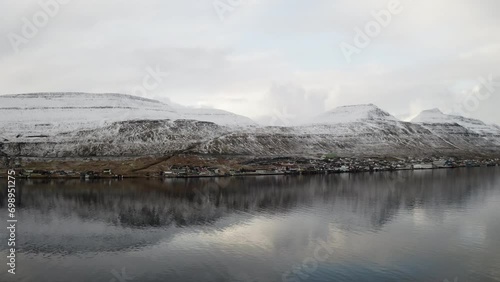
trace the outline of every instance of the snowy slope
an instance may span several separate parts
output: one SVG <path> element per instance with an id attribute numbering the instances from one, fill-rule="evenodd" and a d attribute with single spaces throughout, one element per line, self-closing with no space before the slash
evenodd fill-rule
<path id="1" fill-rule="evenodd" d="M 339 107 L 331 111 L 322 114 L 314 118 L 307 123 L 311 124 L 334 124 L 354 122 L 361 121 L 398 121 L 395 117 L 384 111 L 372 104 L 367 104 L 363 105 L 355 105 L 345 106 Z"/>
<path id="2" fill-rule="evenodd" d="M 219 125 L 226 126 L 235 127 L 258 126 L 255 122 L 249 118 L 226 111 L 217 109 L 197 108 L 177 108 L 177 110 L 183 119 L 191 120 L 206 121 L 215 123 Z"/>
<path id="3" fill-rule="evenodd" d="M 349 155 L 416 155 L 468 153 L 473 154 L 489 153 L 497 151 L 499 143 L 484 138 L 462 126 L 457 124 L 446 126 L 446 130 L 434 128 L 438 133 L 419 123 L 403 122 L 372 104 L 366 105 L 356 105 L 340 107 L 320 115 L 302 126 L 288 127 L 264 127 L 246 135 L 238 134 L 225 136 L 206 145 L 207 150 L 221 151 L 232 150 L 236 153 L 243 151 L 247 153 L 256 152 L 275 154 L 294 154 L 305 152 L 311 154 L 328 152 L 345 153 Z M 234 144 L 244 144 L 238 150 L 234 150 Z M 242 139 L 247 139 L 243 142 L 237 142 Z"/>
<path id="4" fill-rule="evenodd" d="M 78 130 L 100 128 L 118 121 L 137 120 L 177 120 L 186 119 L 212 122 L 226 126 L 248 126 L 256 124 L 248 118 L 224 111 L 213 109 L 193 109 L 173 107 L 167 104 L 158 101 L 134 96 L 119 94 L 59 93 L 34 93 L 30 94 L 7 95 L 0 96 L 0 128 L 2 132 L 2 137 L 6 139 L 21 138 L 32 138 L 38 136 L 51 136 L 59 133 Z"/>
<path id="5" fill-rule="evenodd" d="M 453 125 L 454 129 L 448 135 L 438 134 L 419 124 L 399 121 L 388 118 L 388 120 L 363 120 L 331 124 L 318 124 L 293 127 L 264 127 L 249 131 L 234 132 L 211 140 L 199 146 L 198 152 L 205 153 L 215 153 L 253 155 L 309 155 L 329 153 L 334 153 L 340 156 L 418 156 L 441 155 L 479 155 L 500 154 L 500 147 L 493 143 L 472 133 L 459 125 Z"/>
<path id="6" fill-rule="evenodd" d="M 455 115 L 449 115 L 442 113 L 439 109 L 435 108 L 435 109 L 426 110 L 422 112 L 416 117 L 411 121 L 415 123 L 426 124 L 452 124 L 456 123 L 469 130 L 478 134 L 487 136 L 490 135 L 496 136 L 500 136 L 500 128 L 496 125 L 489 125 L 479 120 Z"/>
<path id="7" fill-rule="evenodd" d="M 498 127 L 489 127 L 480 121 L 454 116 L 448 116 L 436 111 L 425 112 L 413 123 L 400 121 L 372 104 L 340 107 L 317 117 L 305 125 L 288 127 L 258 127 L 250 119 L 219 110 L 205 109 L 191 109 L 170 105 L 153 100 L 117 94 L 58 93 L 54 94 L 37 94 L 0 96 L 0 113 L 3 117 L 0 121 L 0 155 L 43 157 L 128 156 L 163 155 L 188 150 L 195 153 L 210 154 L 266 156 L 293 155 L 306 155 L 332 153 L 343 156 L 362 156 L 485 155 L 500 155 L 500 140 L 494 132 Z M 491 134 L 484 134 L 491 129 Z"/>

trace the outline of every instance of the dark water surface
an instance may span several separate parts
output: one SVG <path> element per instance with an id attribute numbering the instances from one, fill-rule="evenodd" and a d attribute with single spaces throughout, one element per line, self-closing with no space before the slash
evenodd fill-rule
<path id="1" fill-rule="evenodd" d="M 7 274 L 6 183 L 2 183 L 0 246 L 2 263 L 0 281 L 103 281 L 107 282 L 144 281 L 451 281 L 500 281 L 500 168 L 485 168 L 327 175 L 317 176 L 279 176 L 208 179 L 136 180 L 104 180 L 95 182 L 26 180 L 18 183 L 18 199 L 22 207 L 18 210 L 18 258 L 15 276 Z"/>

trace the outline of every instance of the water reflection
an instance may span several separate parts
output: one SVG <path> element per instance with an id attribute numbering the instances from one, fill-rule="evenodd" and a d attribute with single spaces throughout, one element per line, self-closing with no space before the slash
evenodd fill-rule
<path id="1" fill-rule="evenodd" d="M 18 232 L 21 270 L 20 276 L 29 281 L 67 281 L 68 275 L 81 274 L 81 281 L 110 281 L 110 270 L 128 267 L 131 276 L 143 281 L 282 281 L 283 273 L 295 267 L 312 255 L 319 239 L 328 241 L 336 253 L 309 275 L 295 278 L 301 281 L 441 281 L 460 276 L 462 281 L 487 281 L 500 278 L 499 234 L 500 230 L 500 180 L 498 168 L 468 169 L 304 176 L 147 180 L 109 180 L 92 182 L 47 180 L 27 180 L 17 184 L 21 208 L 18 213 L 21 228 Z M 2 192 L 2 209 L 6 208 L 6 193 Z M 57 271 L 53 273 L 43 272 L 45 266 Z M 3 243 L 0 248 L 5 253 L 7 248 Z M 6 238 L 3 227 L 1 237 Z"/>

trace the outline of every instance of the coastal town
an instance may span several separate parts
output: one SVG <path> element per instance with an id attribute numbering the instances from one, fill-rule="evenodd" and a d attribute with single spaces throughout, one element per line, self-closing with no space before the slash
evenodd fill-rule
<path id="1" fill-rule="evenodd" d="M 452 157 L 406 158 L 369 158 L 339 157 L 332 155 L 323 155 L 316 158 L 296 157 L 256 158 L 235 163 L 223 162 L 212 162 L 196 163 L 192 161 L 181 162 L 145 169 L 130 170 L 106 168 L 98 169 L 57 169 L 37 168 L 35 164 L 31 167 L 25 165 L 19 160 L 14 160 L 13 163 L 18 177 L 25 178 L 73 178 L 88 179 L 111 178 L 138 178 L 142 177 L 155 178 L 188 178 L 269 175 L 296 175 L 342 173 L 350 173 L 407 170 L 449 169 L 463 167 L 483 167 L 500 166 L 500 158 L 469 159 Z"/>

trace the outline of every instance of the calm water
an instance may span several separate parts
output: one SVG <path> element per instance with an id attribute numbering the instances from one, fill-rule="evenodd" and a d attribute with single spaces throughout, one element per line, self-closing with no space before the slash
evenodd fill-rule
<path id="1" fill-rule="evenodd" d="M 87 182 L 73 181 L 25 181 L 18 184 L 22 208 L 18 211 L 18 262 L 16 276 L 6 274 L 6 264 L 2 263 L 0 281 L 103 281 L 107 282 L 144 281 L 447 281 L 500 281 L 500 168 L 466 169 L 317 176 L 292 176 L 173 180 L 136 180 Z M 6 222 L 2 219 L 1 238 L 1 261 L 5 262 L 7 243 Z M 3 188 L 1 213 L 6 214 L 6 193 Z"/>

